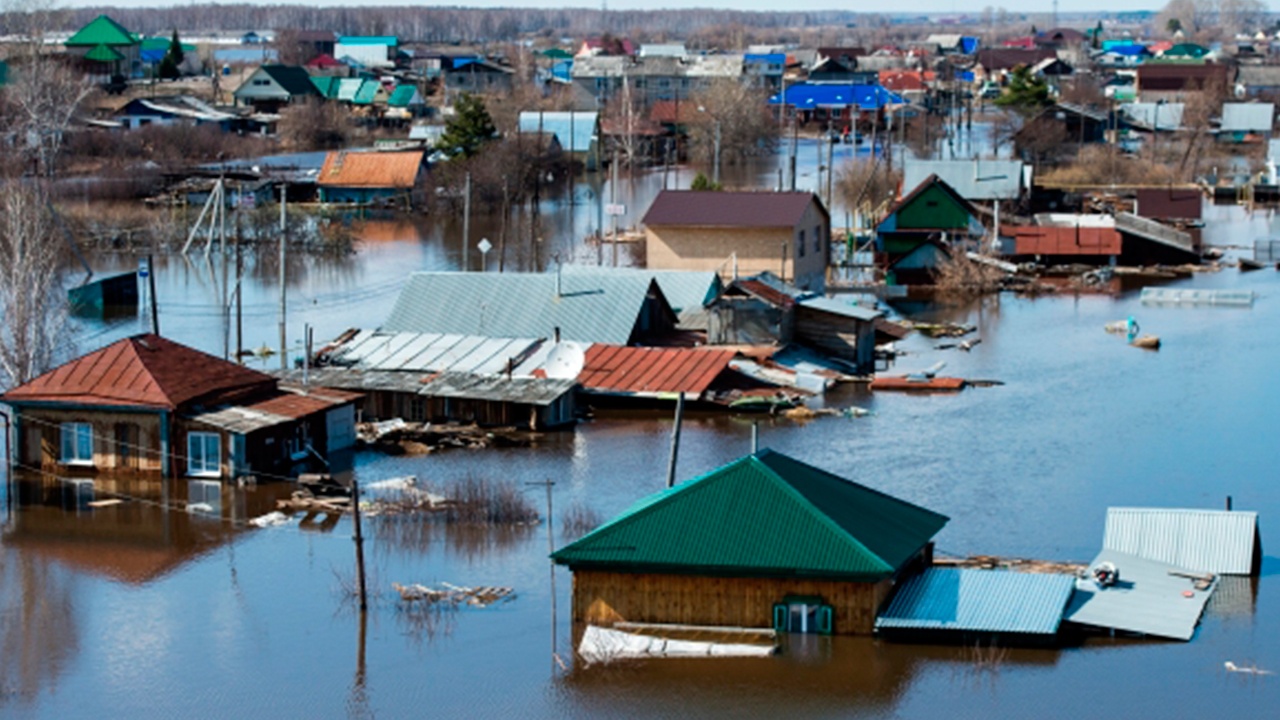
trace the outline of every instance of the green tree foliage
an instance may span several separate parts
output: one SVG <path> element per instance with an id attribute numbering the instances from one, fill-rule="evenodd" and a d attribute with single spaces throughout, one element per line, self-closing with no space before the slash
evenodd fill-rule
<path id="1" fill-rule="evenodd" d="M 483 99 L 463 92 L 454 103 L 455 114 L 448 122 L 438 144 L 438 149 L 451 156 L 473 157 L 480 149 L 496 135 L 496 129 Z"/>
<path id="2" fill-rule="evenodd" d="M 1049 88 L 1044 79 L 1034 76 L 1027 66 L 1018 66 L 1013 71 L 1006 92 L 994 102 L 999 106 L 1022 110 L 1033 110 L 1047 106 L 1053 102 Z"/>
<path id="3" fill-rule="evenodd" d="M 178 79 L 181 75 L 180 67 L 185 58 L 184 52 L 176 28 L 172 36 L 171 42 L 164 56 L 159 65 L 158 74 L 160 78 L 170 80 Z"/>
<path id="4" fill-rule="evenodd" d="M 714 182 L 703 173 L 699 172 L 692 181 L 691 186 L 691 190 L 698 191 L 719 191 L 723 189 L 722 184 Z"/>
<path id="5" fill-rule="evenodd" d="M 1173 35 L 1182 30 L 1182 21 L 1178 18 L 1169 18 L 1166 24 L 1166 29 L 1169 34 Z"/>
<path id="6" fill-rule="evenodd" d="M 1103 30 L 1102 22 L 1099 20 L 1092 34 L 1091 41 L 1091 47 L 1096 50 L 1101 48 L 1101 45 Z"/>

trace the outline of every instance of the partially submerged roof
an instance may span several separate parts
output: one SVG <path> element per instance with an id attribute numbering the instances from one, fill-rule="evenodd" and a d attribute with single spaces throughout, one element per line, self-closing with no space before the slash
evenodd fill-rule
<path id="1" fill-rule="evenodd" d="M 391 371 L 421 374 L 425 373 L 448 372 L 488 375 L 503 374 L 509 369 L 515 376 L 532 376 L 539 372 L 544 376 L 576 377 L 581 370 L 585 349 L 574 343 L 555 344 L 544 338 L 499 338 L 470 335 L 409 332 L 389 332 L 365 329 L 346 334 L 325 349 L 328 365 L 364 371 Z M 575 356 L 577 361 L 560 367 L 568 356 Z M 573 345 L 572 352 L 566 352 L 567 345 Z"/>
<path id="2" fill-rule="evenodd" d="M 142 334 L 121 340 L 69 362 L 1 395 L 0 400 L 7 403 L 35 403 L 103 406 L 139 406 L 156 409 L 173 409 L 187 402 L 222 392 L 275 384 L 271 376 L 210 355 L 152 334 Z"/>
<path id="3" fill-rule="evenodd" d="M 272 396 L 247 405 L 224 405 L 200 410 L 188 415 L 188 419 L 235 433 L 244 435 L 266 428 L 289 423 L 301 418 L 353 402 L 360 395 L 324 388 L 315 388 L 308 392 L 293 389 L 283 390 Z"/>
<path id="4" fill-rule="evenodd" d="M 1052 635 L 1058 632 L 1064 610 L 1073 592 L 1075 580 L 1072 576 L 975 569 L 932 567 L 910 578 L 898 588 L 888 607 L 876 620 L 876 630 L 950 631 L 1039 635 Z"/>
<path id="5" fill-rule="evenodd" d="M 569 152 L 585 153 L 590 151 L 593 143 L 597 138 L 599 112 L 554 112 L 522 111 L 519 115 L 519 132 L 527 133 L 540 131 L 554 133 L 564 149 Z"/>
<path id="6" fill-rule="evenodd" d="M 870 322 L 883 316 L 882 312 L 876 309 L 848 302 L 840 299 L 821 296 L 810 296 L 799 299 L 798 303 L 800 307 L 836 315 L 864 322 Z"/>
<path id="7" fill-rule="evenodd" d="M 1140 188 L 1136 190 L 1135 213 L 1142 217 L 1165 220 L 1189 220 L 1202 218 L 1204 194 L 1200 187 L 1174 187 Z"/>
<path id="8" fill-rule="evenodd" d="M 137 38 L 120 24 L 106 15 L 100 15 L 83 27 L 64 42 L 64 46 L 71 47 L 81 47 L 105 45 L 133 45 L 139 42 Z"/>
<path id="9" fill-rule="evenodd" d="M 1108 508 L 1103 548 L 1199 571 L 1220 574 L 1249 575 L 1258 572 L 1261 558 L 1261 546 L 1256 512 L 1153 508 Z"/>
<path id="10" fill-rule="evenodd" d="M 792 228 L 801 222 L 805 212 L 812 203 L 818 203 L 812 192 L 757 192 L 662 190 L 654 200 L 641 222 L 647 226 L 671 226 L 753 228 Z"/>
<path id="11" fill-rule="evenodd" d="M 1112 563 L 1118 571 L 1119 580 L 1110 587 L 1100 587 L 1090 578 L 1078 579 L 1063 619 L 1077 624 L 1178 640 L 1190 640 L 1214 588 L 1212 584 L 1206 590 L 1196 590 L 1195 581 L 1183 575 L 1195 575 L 1192 570 L 1104 548 L 1091 565 L 1091 569 L 1106 561 Z"/>
<path id="12" fill-rule="evenodd" d="M 1122 250 L 1122 237 L 1114 227 L 1077 226 L 1015 226 L 1003 225 L 1001 231 L 1002 235 L 1014 238 L 1014 255 L 1023 256 L 1035 255 L 1050 256 L 1119 256 Z"/>
<path id="13" fill-rule="evenodd" d="M 728 363 L 736 354 L 734 350 L 690 348 L 650 348 L 595 344 L 587 348 L 584 366 L 578 380 L 588 392 L 642 396 L 672 396 L 682 392 L 692 399 L 699 398 L 728 367 Z"/>
<path id="14" fill-rule="evenodd" d="M 622 515 L 551 555 L 556 562 L 575 568 L 718 575 L 829 577 L 853 581 L 877 581 L 891 576 L 908 561 L 947 523 L 947 517 L 766 449 L 677 486 L 642 499 Z"/>
<path id="15" fill-rule="evenodd" d="M 598 273 L 566 273 L 557 281 L 556 273 L 498 273 L 418 272 L 411 275 L 382 329 L 388 331 L 433 332 L 507 337 L 550 337 L 558 327 L 564 340 L 626 345 L 645 330 L 641 316 L 652 293 L 659 305 L 658 312 L 666 313 L 674 324 L 674 314 L 652 277 Z"/>
<path id="16" fill-rule="evenodd" d="M 316 177 L 317 185 L 324 187 L 361 187 L 410 189 L 416 185 L 423 162 L 424 152 L 417 150 L 394 152 L 359 152 L 337 151 L 329 152 L 319 173 Z"/>
<path id="17" fill-rule="evenodd" d="M 1024 162 L 1017 160 L 924 160 L 906 159 L 903 170 L 903 187 L 916 188 L 931 176 L 936 176 L 944 181 L 961 196 L 968 200 L 1011 200 L 1021 196 L 1023 188 Z"/>

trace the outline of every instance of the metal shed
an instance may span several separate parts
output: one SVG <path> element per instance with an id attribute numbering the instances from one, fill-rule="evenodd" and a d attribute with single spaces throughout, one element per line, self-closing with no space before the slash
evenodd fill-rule
<path id="1" fill-rule="evenodd" d="M 1108 508 L 1103 548 L 1204 572 L 1235 575 L 1257 575 L 1260 569 L 1262 551 L 1256 512 L 1153 508 L 1114 508 Z"/>

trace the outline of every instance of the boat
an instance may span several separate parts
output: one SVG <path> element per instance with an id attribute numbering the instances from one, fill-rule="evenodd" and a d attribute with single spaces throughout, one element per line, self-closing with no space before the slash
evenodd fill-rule
<path id="1" fill-rule="evenodd" d="M 871 391 L 957 392 L 963 389 L 967 383 L 964 379 L 952 377 L 940 377 L 920 375 L 910 375 L 906 376 L 877 377 L 868 385 Z"/>
<path id="2" fill-rule="evenodd" d="M 1264 267 L 1263 263 L 1251 259 L 1241 258 L 1238 260 L 1240 272 L 1245 272 L 1259 270 Z"/>

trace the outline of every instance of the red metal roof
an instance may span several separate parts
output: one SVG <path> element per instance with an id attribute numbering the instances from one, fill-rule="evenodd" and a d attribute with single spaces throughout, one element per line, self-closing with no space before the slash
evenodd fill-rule
<path id="1" fill-rule="evenodd" d="M 800 222 L 806 209 L 817 200 L 811 192 L 734 191 L 688 191 L 662 190 L 652 203 L 642 222 L 650 227 L 662 225 L 773 228 L 793 228 Z"/>
<path id="2" fill-rule="evenodd" d="M 1119 232 L 1111 227 L 1055 227 L 1033 226 L 1003 226 L 1002 235 L 1015 237 L 1015 255 L 1045 255 L 1049 256 L 1066 255 L 1117 255 L 1121 254 L 1122 240 Z"/>
<path id="3" fill-rule="evenodd" d="M 678 103 L 673 100 L 660 100 L 653 103 L 648 116 L 651 121 L 659 123 L 672 124 L 689 122 L 701 114 L 697 110 L 697 103 L 689 101 Z"/>
<path id="4" fill-rule="evenodd" d="M 770 304 L 778 307 L 789 308 L 795 304 L 794 298 L 782 292 L 759 280 L 750 279 L 736 281 L 736 286 Z"/>
<path id="5" fill-rule="evenodd" d="M 1164 220 L 1192 220 L 1201 218 L 1204 195 L 1199 188 L 1146 188 L 1136 190 L 1136 204 L 1135 213 L 1143 217 Z"/>
<path id="6" fill-rule="evenodd" d="M 882 86 L 894 92 L 924 91 L 927 84 L 936 81 L 936 73 L 931 71 L 897 70 L 879 70 L 879 81 Z"/>
<path id="7" fill-rule="evenodd" d="M 415 187 L 422 167 L 424 155 L 423 151 L 381 152 L 359 152 L 336 151 L 328 153 L 317 179 L 317 184 L 321 186 L 390 188 L 407 189 Z"/>
<path id="8" fill-rule="evenodd" d="M 306 395 L 300 390 L 284 390 L 277 395 L 247 406 L 247 409 L 297 419 L 354 401 L 361 396 L 357 393 L 325 388 L 313 388 Z"/>
<path id="9" fill-rule="evenodd" d="M 60 366 L 0 396 L 6 402 L 30 401 L 87 405 L 109 405 L 138 406 L 160 409 L 174 409 L 187 402 L 225 392 L 259 386 L 274 386 L 275 380 L 271 376 L 218 358 L 152 334 L 144 334 L 125 339 Z"/>
<path id="10" fill-rule="evenodd" d="M 648 348 L 595 344 L 588 348 L 583 369 L 578 380 L 589 392 L 670 393 L 684 392 L 693 396 L 701 395 L 726 368 L 735 354 L 734 350 L 677 348 Z"/>

